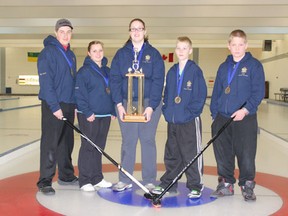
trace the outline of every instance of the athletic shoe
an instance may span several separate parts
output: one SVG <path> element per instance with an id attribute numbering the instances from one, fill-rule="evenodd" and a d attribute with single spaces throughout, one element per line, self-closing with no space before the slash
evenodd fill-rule
<path id="1" fill-rule="evenodd" d="M 117 184 L 113 185 L 112 190 L 118 192 L 120 192 L 130 188 L 132 188 L 132 184 L 127 184 L 123 182 L 119 181 Z"/>
<path id="2" fill-rule="evenodd" d="M 152 183 L 149 183 L 144 186 L 150 191 L 152 191 L 155 187 L 156 186 Z"/>
<path id="3" fill-rule="evenodd" d="M 255 182 L 253 181 L 246 181 L 244 186 L 241 186 L 241 188 L 242 196 L 243 196 L 245 201 L 254 201 L 256 200 L 256 196 L 253 190 L 255 187 Z"/>
<path id="4" fill-rule="evenodd" d="M 210 196 L 210 197 L 217 198 L 217 197 L 230 196 L 234 195 L 234 188 L 233 184 L 227 183 L 226 183 L 224 178 L 223 177 L 219 177 L 218 180 L 219 183 L 216 189 L 217 190 L 213 192 Z"/>
<path id="5" fill-rule="evenodd" d="M 165 189 L 160 186 L 156 186 L 151 192 L 153 194 L 160 195 Z M 177 188 L 175 187 L 173 187 L 169 189 L 165 194 L 171 194 L 169 195 L 177 194 Z"/>
<path id="6" fill-rule="evenodd" d="M 95 191 L 95 189 L 92 184 L 88 183 L 90 184 L 87 184 L 83 185 L 80 189 L 83 191 L 87 192 L 91 192 Z"/>
<path id="7" fill-rule="evenodd" d="M 51 187 L 53 186 L 44 186 L 40 188 L 39 187 L 39 191 L 43 193 L 45 195 L 54 195 L 55 194 L 55 190 Z"/>
<path id="8" fill-rule="evenodd" d="M 94 186 L 95 190 L 97 188 L 108 188 L 112 186 L 112 183 L 107 181 L 103 179 L 101 181 L 95 185 Z"/>
<path id="9" fill-rule="evenodd" d="M 187 197 L 188 195 L 188 198 L 194 199 L 192 198 L 196 199 L 194 198 L 200 198 L 202 194 L 201 190 L 193 189 L 192 189 L 190 193 L 188 193 Z"/>
<path id="10" fill-rule="evenodd" d="M 154 194 L 159 195 L 164 191 L 164 190 L 165 189 L 160 186 L 156 186 L 151 192 Z"/>
<path id="11" fill-rule="evenodd" d="M 79 185 L 78 178 L 76 177 L 71 181 L 65 181 L 58 179 L 58 184 L 61 185 L 73 185 L 78 186 Z"/>

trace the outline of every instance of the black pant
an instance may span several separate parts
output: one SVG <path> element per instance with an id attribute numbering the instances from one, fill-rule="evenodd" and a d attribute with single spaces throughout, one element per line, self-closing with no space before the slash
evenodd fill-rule
<path id="1" fill-rule="evenodd" d="M 81 145 L 79 153 L 78 163 L 79 173 L 79 186 L 82 187 L 83 185 L 91 183 L 93 185 L 97 184 L 103 179 L 102 168 L 102 155 L 92 144 L 87 141 L 81 136 Z M 95 118 L 94 122 L 88 122 L 84 114 L 78 114 L 78 119 L 81 132 L 85 134 L 92 142 L 103 150 L 104 150 L 111 121 L 111 117 Z"/>
<path id="2" fill-rule="evenodd" d="M 164 188 L 168 186 L 183 169 L 202 149 L 202 135 L 201 120 L 199 116 L 192 121 L 187 123 L 181 124 L 176 124 L 168 123 L 168 128 L 167 132 L 168 138 L 165 147 L 165 152 L 164 159 L 166 171 L 162 177 L 160 178 L 161 182 L 160 186 Z M 201 190 L 203 185 L 202 179 L 203 171 L 203 160 L 202 155 L 185 171 L 185 173 L 187 180 L 186 186 L 189 190 L 196 189 Z M 177 182 L 171 189 L 174 190 L 177 186 Z"/>
<path id="3" fill-rule="evenodd" d="M 217 164 L 218 175 L 224 177 L 226 182 L 233 184 L 237 181 L 234 176 L 235 162 L 235 158 L 236 156 L 239 169 L 239 186 L 245 185 L 245 181 L 253 181 L 255 177 L 256 168 L 255 167 L 255 161 L 257 145 L 257 131 L 258 127 L 256 114 L 247 116 L 241 121 L 233 121 L 219 136 L 213 143 L 214 152 Z M 212 135 L 214 136 L 219 130 L 229 119 L 219 114 L 218 114 L 212 124 Z"/>
<path id="4" fill-rule="evenodd" d="M 53 177 L 54 177 L 56 169 L 56 165 L 58 165 L 58 178 L 63 181 L 71 181 L 75 179 L 74 172 L 74 168 L 72 164 L 72 160 L 71 156 L 74 146 L 74 136 L 73 129 L 66 125 L 64 121 L 57 119 L 49 108 L 48 104 L 43 100 L 41 104 L 42 122 L 42 131 L 40 147 L 40 176 L 37 185 L 40 188 L 44 186 L 51 186 Z M 72 123 L 74 123 L 75 114 L 75 105 L 73 104 L 60 103 L 61 108 L 64 116 Z"/>

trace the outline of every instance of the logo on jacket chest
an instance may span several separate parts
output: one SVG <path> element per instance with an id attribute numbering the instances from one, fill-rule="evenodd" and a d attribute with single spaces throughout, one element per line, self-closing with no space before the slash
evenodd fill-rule
<path id="1" fill-rule="evenodd" d="M 144 62 L 147 63 L 151 63 L 151 56 L 150 55 L 146 55 L 144 59 Z"/>
<path id="2" fill-rule="evenodd" d="M 245 67 L 243 67 L 240 72 L 238 76 L 243 76 L 247 77 L 248 76 L 247 71 L 249 70 Z"/>
<path id="3" fill-rule="evenodd" d="M 192 83 L 189 79 L 186 83 L 186 87 L 185 85 L 184 90 L 187 90 L 191 91 L 192 90 L 191 86 L 192 88 Z"/>

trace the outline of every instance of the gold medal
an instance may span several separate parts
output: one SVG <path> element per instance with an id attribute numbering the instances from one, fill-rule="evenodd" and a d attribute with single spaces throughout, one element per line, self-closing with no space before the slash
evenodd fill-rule
<path id="1" fill-rule="evenodd" d="M 174 100 L 176 104 L 179 104 L 181 101 L 181 97 L 177 96 L 177 98 L 176 96 Z"/>
<path id="2" fill-rule="evenodd" d="M 229 94 L 230 92 L 230 86 L 227 86 L 225 90 L 225 94 Z"/>
<path id="3" fill-rule="evenodd" d="M 110 94 L 110 90 L 107 86 L 106 88 L 106 93 L 109 94 Z"/>

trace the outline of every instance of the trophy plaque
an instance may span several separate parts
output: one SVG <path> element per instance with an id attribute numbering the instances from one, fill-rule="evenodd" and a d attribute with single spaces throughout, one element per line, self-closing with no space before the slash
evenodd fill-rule
<path id="1" fill-rule="evenodd" d="M 132 68 L 128 68 L 128 73 L 126 74 L 128 81 L 128 87 L 127 104 L 127 108 L 125 116 L 124 114 L 123 122 L 146 122 L 146 118 L 143 114 L 144 110 L 144 79 L 145 77 L 141 69 L 139 71 L 139 60 L 137 59 L 138 53 L 136 49 L 134 49 L 134 59 L 132 63 Z M 138 87 L 138 101 L 137 106 L 133 106 L 133 79 L 137 79 Z"/>

